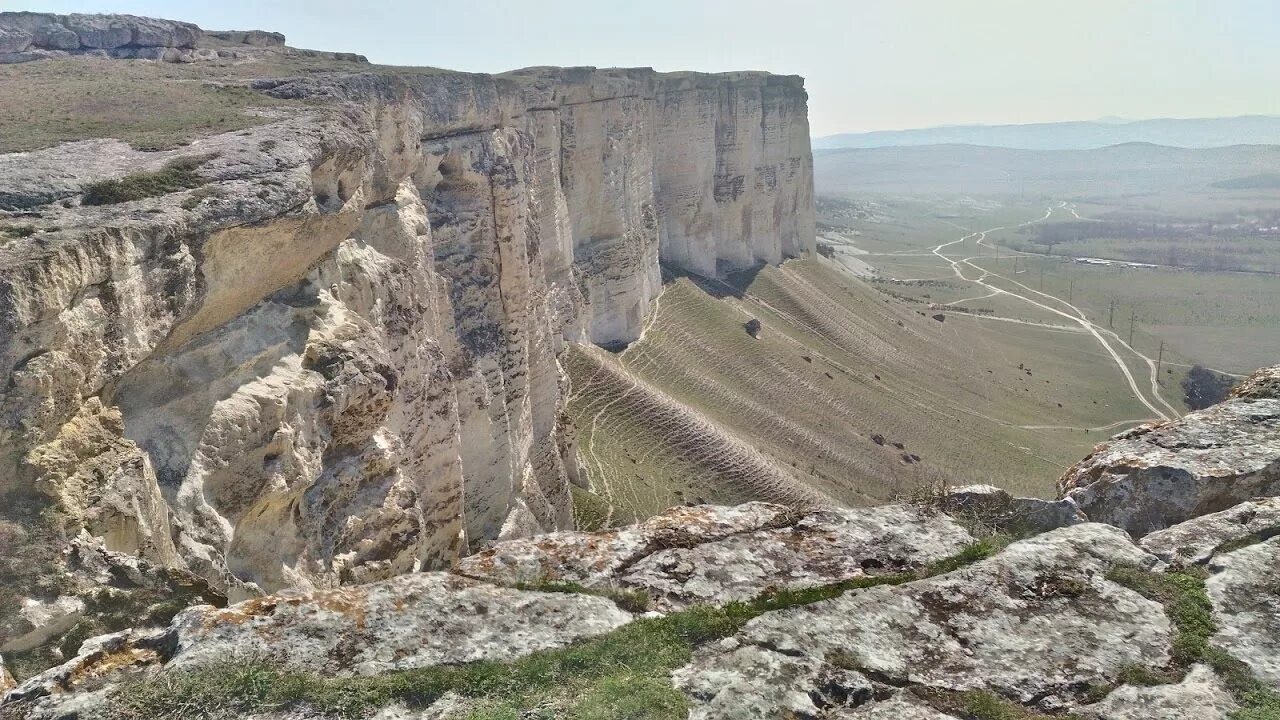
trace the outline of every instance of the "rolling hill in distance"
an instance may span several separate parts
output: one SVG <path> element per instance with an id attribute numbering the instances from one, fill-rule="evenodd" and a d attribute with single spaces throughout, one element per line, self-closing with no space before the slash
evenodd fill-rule
<path id="1" fill-rule="evenodd" d="M 812 144 L 814 150 L 845 148 L 865 148 L 953 144 L 963 144 L 1031 150 L 1091 149 L 1126 143 L 1141 142 L 1187 148 L 1205 148 L 1241 144 L 1280 144 L 1280 117 L 1252 115 L 1239 117 L 1211 118 L 1079 121 L 1001 125 L 961 125 L 899 130 L 846 133 L 814 138 Z"/>

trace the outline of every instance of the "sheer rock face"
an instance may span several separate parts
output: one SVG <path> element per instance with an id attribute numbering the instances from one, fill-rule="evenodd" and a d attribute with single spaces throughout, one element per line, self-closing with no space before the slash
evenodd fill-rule
<path id="1" fill-rule="evenodd" d="M 0 63 L 21 62 L 68 54 L 99 54 L 121 58 L 143 58 L 179 62 L 188 62 L 198 57 L 194 50 L 202 34 L 199 27 L 189 23 L 128 15 L 73 14 L 65 15 L 30 12 L 0 12 Z"/>
<path id="2" fill-rule="evenodd" d="M 625 343 L 635 338 L 660 284 L 659 259 L 671 243 L 696 240 L 709 255 L 685 266 L 711 273 L 808 252 L 815 236 L 802 80 L 763 74 L 659 74 L 647 69 L 537 68 L 496 76 L 449 72 L 336 74 L 256 82 L 264 93 L 325 101 L 323 107 L 170 151 L 141 152 L 114 140 L 88 141 L 0 157 L 0 209 L 23 213 L 38 233 L 0 245 L 0 493 L 54 506 L 67 531 L 100 537 L 108 550 L 137 554 L 163 567 L 196 573 L 231 601 L 288 588 L 323 588 L 449 565 L 486 541 L 571 527 L 569 483 L 577 464 L 562 413 L 566 383 L 557 360 L 566 342 Z M 202 188 L 106 206 L 80 203 L 89 184 L 138 172 L 154 172 L 183 157 L 197 162 Z M 687 179 L 706 165 L 725 177 Z M 676 130 L 707 122 L 701 135 Z"/>
<path id="3" fill-rule="evenodd" d="M 1058 485 L 1064 496 L 1073 499 L 1091 520 L 1115 524 L 1138 537 L 1204 514 L 1225 510 L 1252 497 L 1280 495 L 1280 398 L 1277 394 L 1276 367 L 1258 371 L 1227 401 L 1176 420 L 1141 426 L 1098 446 L 1092 454 L 1066 472 Z"/>

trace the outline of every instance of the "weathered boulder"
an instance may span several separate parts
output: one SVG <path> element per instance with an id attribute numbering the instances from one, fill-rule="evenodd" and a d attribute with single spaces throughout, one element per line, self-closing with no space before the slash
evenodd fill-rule
<path id="1" fill-rule="evenodd" d="M 559 647 L 579 639 L 606 632 L 631 621 L 632 616 L 607 599 L 590 595 L 522 591 L 480 582 L 446 573 L 415 573 L 365 585 L 307 593 L 291 592 L 251 600 L 220 610 L 206 605 L 188 609 L 173 620 L 178 645 L 169 665 L 176 668 L 215 663 L 237 655 L 262 656 L 292 666 L 332 675 L 375 674 L 392 670 L 482 660 L 509 660 L 534 651 Z"/>
<path id="2" fill-rule="evenodd" d="M 1276 368 L 1261 370 L 1243 384 L 1241 391 L 1225 402 L 1172 421 L 1145 425 L 1114 437 L 1066 472 L 1059 482 L 1061 494 L 1074 500 L 1091 520 L 1116 525 L 1139 537 L 1191 518 L 1226 509 L 1254 497 L 1280 495 L 1280 400 L 1273 396 Z"/>
<path id="3" fill-rule="evenodd" d="M 1082 707 L 1076 713 L 1079 717 L 1089 720 L 1183 720 L 1189 718 L 1200 720 L 1227 720 L 1238 706 L 1221 681 L 1207 665 L 1194 665 L 1180 683 L 1147 687 L 1128 685 L 1119 687 L 1098 703 Z"/>
<path id="4" fill-rule="evenodd" d="M 904 504 L 856 509 L 819 509 L 806 514 L 788 526 L 741 534 L 693 546 L 659 550 L 633 563 L 617 580 L 622 587 L 645 590 L 660 609 L 673 609 L 695 604 L 722 604 L 736 600 L 749 600 L 770 589 L 787 589 L 828 584 L 860 577 L 913 571 L 960 552 L 974 538 L 947 516 Z"/>
<path id="5" fill-rule="evenodd" d="M 502 542 L 462 559 L 454 570 L 468 576 L 504 583 L 574 582 L 589 587 L 607 585 L 615 581 L 618 574 L 642 558 L 662 548 L 691 546 L 729 536 L 788 524 L 795 520 L 795 513 L 784 506 L 758 502 L 729 507 L 721 506 L 676 507 L 632 526 L 598 533 L 560 532 Z"/>
<path id="6" fill-rule="evenodd" d="M 283 46 L 287 39 L 282 33 L 257 30 L 247 31 L 205 31 L 205 35 L 231 43 L 262 47 Z"/>
<path id="7" fill-rule="evenodd" d="M 961 720 L 954 716 L 939 711 L 907 692 L 896 692 L 887 700 L 868 703 L 853 710 L 837 710 L 830 715 L 831 720 Z"/>
<path id="8" fill-rule="evenodd" d="M 16 28 L 6 28 L 0 25 L 0 53 L 17 53 L 22 52 L 28 49 L 32 43 L 33 37 L 32 33 Z"/>
<path id="9" fill-rule="evenodd" d="M 873 685 L 859 673 L 834 667 L 816 658 L 779 652 L 755 645 L 742 645 L 731 638 L 701 650 L 691 664 L 674 673 L 673 682 L 694 701 L 689 720 L 769 720 L 782 717 L 818 717 L 822 709 L 857 706 L 871 699 Z"/>
<path id="10" fill-rule="evenodd" d="M 1210 565 L 1211 575 L 1206 582 L 1206 589 L 1213 604 L 1218 630 L 1211 638 L 1212 644 L 1225 650 L 1247 665 L 1258 678 L 1280 690 L 1280 536 L 1215 556 Z"/>
<path id="11" fill-rule="evenodd" d="M 179 614 L 168 627 L 134 629 L 86 640 L 76 657 L 25 681 L 0 699 L 0 705 L 36 701 L 45 709 L 30 717 L 61 716 L 53 711 L 76 706 L 101 712 L 106 691 L 127 678 L 159 668 L 192 668 L 242 658 L 264 659 L 297 669 L 327 675 L 376 674 L 393 670 L 483 660 L 510 660 L 535 651 L 556 648 L 630 623 L 632 616 L 604 598 L 587 595 L 522 591 L 487 584 L 445 573 L 417 573 L 356 587 L 306 593 L 294 592 L 254 599 L 225 609 L 197 605 Z"/>
<path id="12" fill-rule="evenodd" d="M 636 525 L 602 533 L 557 533 L 502 543 L 461 560 L 456 569 L 461 574 L 507 583 L 572 582 L 591 587 L 612 587 L 643 591 L 651 597 L 655 609 L 672 610 L 695 604 L 717 604 L 754 598 L 767 590 L 822 585 L 868 575 L 881 575 L 915 570 L 957 553 L 974 538 L 947 516 L 911 506 L 897 505 L 858 509 L 821 508 L 802 514 L 762 502 L 732 507 L 704 506 L 675 508 Z"/>
<path id="13" fill-rule="evenodd" d="M 104 15 L 73 14 L 66 17 L 64 22 L 68 28 L 76 33 L 82 47 L 100 49 L 110 49 L 130 44 L 133 40 L 133 26 L 122 16 Z"/>
<path id="14" fill-rule="evenodd" d="M 1166 529 L 1154 532 L 1141 539 L 1140 546 L 1168 563 L 1183 564 L 1198 564 L 1208 562 L 1220 548 L 1251 540 L 1265 540 L 1280 534 L 1280 496 L 1245 501 L 1226 510 L 1190 519 Z"/>
<path id="15" fill-rule="evenodd" d="M 951 515 L 971 521 L 995 531 L 1012 533 L 1016 535 L 1040 533 L 1087 521 L 1078 506 L 1069 498 L 1052 501 L 1035 498 L 1016 497 L 1004 490 L 990 485 L 971 485 L 950 488 L 940 501 L 940 508 Z"/>
<path id="16" fill-rule="evenodd" d="M 41 48 L 56 50 L 77 50 L 80 46 L 80 38 L 76 32 L 59 23 L 54 22 L 39 27 L 35 33 L 34 43 Z"/>
<path id="17" fill-rule="evenodd" d="M 736 638 L 740 643 L 757 645 L 785 655 L 810 658 L 854 669 L 885 684 L 912 684 L 949 690 L 987 689 L 1022 702 L 1061 706 L 1090 684 L 1111 679 L 1124 666 L 1137 663 L 1162 664 L 1168 660 L 1173 633 L 1160 605 L 1105 578 L 1107 570 L 1118 563 L 1149 567 L 1158 561 L 1135 546 L 1121 530 L 1092 522 L 1061 529 L 1013 544 L 989 559 L 945 575 L 904 584 L 850 592 L 831 600 L 764 615 L 750 622 Z"/>
<path id="18" fill-rule="evenodd" d="M 1246 400 L 1280 399 L 1280 366 L 1273 366 L 1257 370 L 1235 387 L 1231 393 L 1231 398 Z"/>

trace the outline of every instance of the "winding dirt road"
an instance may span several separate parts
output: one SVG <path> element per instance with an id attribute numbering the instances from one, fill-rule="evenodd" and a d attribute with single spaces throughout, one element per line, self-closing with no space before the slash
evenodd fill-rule
<path id="1" fill-rule="evenodd" d="M 1159 394 L 1157 364 L 1153 359 L 1139 352 L 1122 340 L 1114 331 L 1101 327 L 1090 321 L 1080 308 L 1056 296 L 1037 290 L 997 272 L 982 267 L 974 263 L 975 257 L 950 257 L 942 250 L 972 239 L 976 244 L 990 248 L 996 247 L 985 242 L 987 235 L 1000 230 L 1017 228 L 1045 221 L 1051 217 L 1055 209 L 1074 211 L 1065 201 L 1047 208 L 1043 216 L 1014 226 L 999 226 L 967 234 L 955 240 L 934 246 L 932 253 L 946 263 L 959 279 L 982 286 L 993 294 L 1016 298 L 1036 307 L 1067 319 L 1092 335 L 1111 358 L 1124 377 L 1135 397 L 1157 417 L 1167 420 L 1177 417 L 1181 414 Z M 1150 371 L 1150 390 L 1144 392 L 1115 345 L 1148 364 Z M 986 282 L 992 276 L 1021 288 L 1025 293 L 1005 289 Z M 965 267 L 980 273 L 975 279 L 965 275 Z M 1033 296 L 1043 298 L 1046 302 L 1037 301 Z M 1048 303 L 1055 303 L 1060 307 L 1055 307 Z"/>

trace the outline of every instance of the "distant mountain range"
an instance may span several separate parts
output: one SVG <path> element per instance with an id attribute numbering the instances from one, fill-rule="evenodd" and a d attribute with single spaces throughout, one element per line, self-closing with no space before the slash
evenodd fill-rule
<path id="1" fill-rule="evenodd" d="M 1015 125 L 971 125 L 841 134 L 813 139 L 812 146 L 819 149 L 894 147 L 945 144 L 963 144 L 1037 150 L 1091 149 L 1132 142 L 1142 142 L 1185 148 L 1205 148 L 1244 144 L 1280 144 L 1280 117 L 1255 115 L 1225 118 L 1124 120 L 1110 118 L 1097 120 Z"/>

